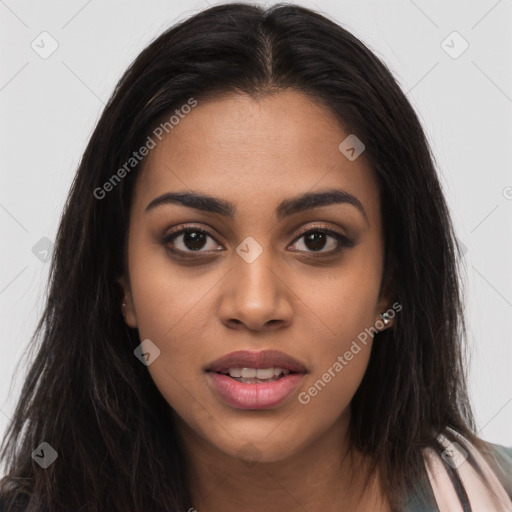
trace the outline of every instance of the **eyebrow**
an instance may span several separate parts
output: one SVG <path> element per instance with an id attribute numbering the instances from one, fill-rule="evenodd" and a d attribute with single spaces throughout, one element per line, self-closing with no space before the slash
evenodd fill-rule
<path id="1" fill-rule="evenodd" d="M 278 220 L 294 214 L 315 208 L 335 204 L 349 204 L 357 208 L 368 223 L 368 219 L 366 213 L 362 204 L 357 197 L 343 190 L 337 189 L 330 189 L 319 192 L 309 192 L 299 196 L 283 200 L 276 209 L 276 216 Z M 162 194 L 151 201 L 146 208 L 146 212 L 150 211 L 160 206 L 170 204 L 177 204 L 202 211 L 221 215 L 230 218 L 234 218 L 236 213 L 236 206 L 232 203 L 222 199 L 192 191 L 193 192 L 170 192 Z"/>

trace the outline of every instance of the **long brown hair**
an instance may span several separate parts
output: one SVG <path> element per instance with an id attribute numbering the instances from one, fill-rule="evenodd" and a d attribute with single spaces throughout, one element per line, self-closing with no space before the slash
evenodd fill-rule
<path id="1" fill-rule="evenodd" d="M 363 380 L 352 401 L 351 445 L 371 457 L 383 478 L 385 492 L 397 507 L 406 491 L 422 477 L 421 448 L 436 445 L 436 436 L 450 426 L 476 443 L 472 414 L 467 397 L 463 345 L 465 333 L 459 277 L 460 255 L 430 149 L 417 116 L 389 69 L 359 40 L 335 22 L 311 10 L 286 3 L 264 9 L 254 5 L 233 3 L 208 8 L 164 32 L 137 57 L 119 82 L 92 135 L 73 183 L 57 235 L 46 307 L 32 341 L 36 352 L 1 450 L 7 476 L 1 482 L 1 497 L 16 500 L 28 511 L 179 511 L 191 507 L 183 453 L 171 421 L 168 405 L 132 351 L 141 342 L 135 329 L 127 333 L 120 311 L 121 291 L 116 281 L 122 272 L 131 196 L 140 163 L 102 198 L 96 193 L 144 142 L 162 117 L 168 116 L 192 97 L 200 102 L 221 93 L 242 92 L 256 97 L 291 87 L 326 105 L 349 131 L 366 143 L 365 155 L 372 166 L 380 188 L 385 241 L 385 273 L 394 282 L 395 298 L 403 307 L 392 328 L 379 333 Z M 58 461 L 43 471 L 30 456 L 43 440 L 58 451 Z"/>

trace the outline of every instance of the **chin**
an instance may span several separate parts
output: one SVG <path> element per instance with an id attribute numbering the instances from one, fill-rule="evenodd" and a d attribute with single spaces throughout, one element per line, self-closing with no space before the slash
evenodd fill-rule
<path id="1" fill-rule="evenodd" d="M 258 434 L 252 435 L 247 432 L 243 435 L 232 434 L 234 436 L 225 437 L 221 440 L 211 440 L 208 441 L 227 456 L 241 461 L 249 465 L 253 465 L 257 463 L 271 463 L 284 461 L 297 453 L 300 449 L 300 441 L 297 436 L 279 434 L 277 431 L 266 437 L 261 435 L 261 429 Z M 291 444 L 289 439 L 294 439 L 295 443 Z"/>

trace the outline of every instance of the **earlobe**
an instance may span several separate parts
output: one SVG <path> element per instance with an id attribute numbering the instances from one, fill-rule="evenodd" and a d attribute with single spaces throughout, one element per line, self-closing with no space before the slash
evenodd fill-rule
<path id="1" fill-rule="evenodd" d="M 396 310 L 390 305 L 393 302 L 389 300 L 387 296 L 381 298 L 378 303 L 377 308 L 377 317 L 376 321 L 375 326 L 379 331 L 383 331 L 393 326 L 395 322 Z"/>
<path id="2" fill-rule="evenodd" d="M 121 311 L 125 322 L 129 327 L 133 328 L 137 328 L 137 323 L 133 301 L 131 292 L 130 287 L 126 280 L 123 275 L 123 277 L 119 278 L 118 281 L 123 291 L 123 295 L 121 307 Z"/>
<path id="3" fill-rule="evenodd" d="M 381 289 L 377 306 L 377 314 L 376 327 L 380 331 L 386 330 L 394 325 L 396 313 L 394 307 L 389 306 L 394 302 L 390 298 L 396 294 L 395 282 L 394 279 L 396 275 L 396 265 L 395 260 L 392 256 L 385 270 L 381 285 Z"/>
<path id="4" fill-rule="evenodd" d="M 378 321 L 385 326 L 381 329 L 378 329 L 382 331 L 392 326 L 393 322 L 393 318 L 390 314 L 388 310 L 386 310 L 379 315 L 379 317 Z"/>

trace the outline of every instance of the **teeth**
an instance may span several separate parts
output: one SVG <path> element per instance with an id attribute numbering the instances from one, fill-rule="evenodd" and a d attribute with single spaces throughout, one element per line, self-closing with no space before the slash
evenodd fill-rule
<path id="1" fill-rule="evenodd" d="M 266 369 L 257 369 L 255 377 L 259 379 L 268 379 L 274 377 L 275 369 L 273 368 L 270 368 Z"/>
<path id="2" fill-rule="evenodd" d="M 257 370 L 253 368 L 242 368 L 241 371 L 241 377 L 246 378 L 255 378 L 258 370 Z"/>
<path id="3" fill-rule="evenodd" d="M 252 379 L 266 380 L 272 379 L 281 375 L 281 374 L 288 375 L 290 372 L 290 370 L 277 367 L 262 369 L 248 368 L 230 368 L 227 370 L 221 372 L 228 375 L 233 378 Z"/>

